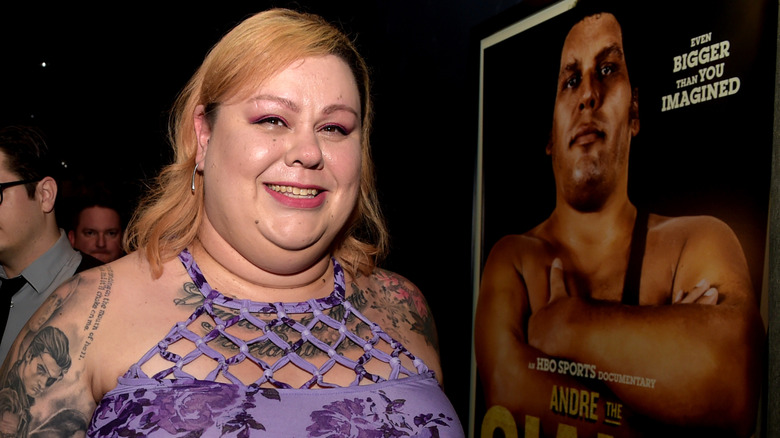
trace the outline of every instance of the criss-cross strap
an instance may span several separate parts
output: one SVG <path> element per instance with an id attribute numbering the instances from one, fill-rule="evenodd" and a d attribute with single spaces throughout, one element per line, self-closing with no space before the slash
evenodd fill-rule
<path id="1" fill-rule="evenodd" d="M 269 384 L 278 388 L 293 388 L 290 384 L 273 377 L 284 367 L 294 366 L 312 375 L 300 388 L 324 387 L 339 387 L 340 385 L 325 381 L 323 376 L 337 365 L 354 371 L 355 377 L 350 386 L 359 385 L 365 378 L 375 383 L 385 381 L 383 377 L 367 372 L 366 365 L 371 361 L 380 361 L 389 365 L 389 380 L 428 372 L 427 366 L 386 333 L 375 323 L 366 318 L 345 296 L 345 278 L 343 269 L 333 257 L 334 289 L 329 296 L 295 303 L 267 303 L 229 298 L 210 286 L 189 251 L 185 249 L 178 256 L 204 300 L 187 320 L 174 325 L 166 337 L 144 355 L 142 359 L 127 372 L 126 377 L 148 378 L 140 367 L 156 356 L 170 362 L 171 366 L 154 374 L 152 379 L 196 379 L 185 370 L 186 365 L 204 356 L 212 358 L 216 365 L 204 380 L 215 381 L 220 376 L 237 385 L 248 386 L 231 372 L 231 367 L 249 362 L 257 365 L 258 377 L 251 385 Z M 213 319 L 213 328 L 202 336 L 191 330 L 192 323 L 204 315 Z M 272 344 L 280 353 L 280 357 L 271 364 L 252 352 L 262 345 L 265 349 Z M 301 354 L 304 348 L 315 348 L 329 357 L 321 366 L 316 366 Z M 260 335 L 250 339 L 244 339 L 231 333 L 230 328 L 250 325 L 257 328 Z M 360 336 L 348 328 L 347 321 L 351 317 L 357 318 L 370 328 L 370 335 Z M 362 347 L 363 354 L 352 360 L 338 351 L 350 343 Z M 169 351 L 169 347 L 186 338 L 194 347 L 186 354 L 177 354 Z M 235 347 L 236 354 L 228 357 L 213 347 L 211 343 L 219 339 L 221 346 L 226 342 Z M 297 340 L 289 341 L 278 334 L 279 329 L 295 331 Z M 325 332 L 337 339 L 327 342 L 316 335 Z M 412 371 L 401 362 L 404 357 L 411 361 L 417 372 Z M 385 345 L 384 351 L 377 346 L 381 343 Z"/>

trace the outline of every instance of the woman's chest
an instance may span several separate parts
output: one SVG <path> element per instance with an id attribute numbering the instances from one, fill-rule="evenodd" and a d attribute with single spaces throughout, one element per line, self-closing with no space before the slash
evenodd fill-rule
<path id="1" fill-rule="evenodd" d="M 290 304 L 256 303 L 238 300 L 211 300 L 186 284 L 175 293 L 155 294 L 153 302 L 149 297 L 131 309 L 128 305 L 120 306 L 128 309 L 114 318 L 106 331 L 115 331 L 114 335 L 105 335 L 110 339 L 121 339 L 118 332 L 124 331 L 126 343 L 100 344 L 101 355 L 109 365 L 98 370 L 97 382 L 103 393 L 116 386 L 116 378 L 132 368 L 143 376 L 170 379 L 183 377 L 220 382 L 239 381 L 245 385 L 256 383 L 270 387 L 280 381 L 297 388 L 321 381 L 340 386 L 347 386 L 358 380 L 375 375 L 387 378 L 396 364 L 392 363 L 400 351 L 389 337 L 358 311 L 357 307 L 366 307 L 368 303 L 320 306 L 303 303 Z M 412 361 L 401 354 L 403 365 L 415 370 Z"/>

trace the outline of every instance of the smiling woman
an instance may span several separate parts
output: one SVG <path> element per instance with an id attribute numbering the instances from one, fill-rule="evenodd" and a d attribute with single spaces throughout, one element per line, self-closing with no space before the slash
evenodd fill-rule
<path id="1" fill-rule="evenodd" d="M 243 260 L 242 266 L 233 267 L 258 283 L 268 283 L 267 275 L 288 275 L 284 282 L 290 286 L 310 283 L 330 266 L 329 257 L 323 257 L 355 210 L 359 189 L 361 162 L 360 98 L 349 66 L 336 55 L 303 58 L 259 86 L 257 97 L 231 99 L 206 113 L 204 104 L 196 107 L 195 120 L 198 148 L 195 159 L 204 176 L 205 210 L 198 238 L 208 248 L 225 248 L 223 252 L 209 251 L 215 258 L 228 257 Z M 300 197 L 300 191 L 317 190 L 317 196 Z M 313 260 L 319 260 L 317 269 L 306 270 Z M 288 254 L 292 251 L 306 256 L 291 258 Z M 271 190 L 269 186 L 283 187 L 281 191 Z"/>
<path id="2" fill-rule="evenodd" d="M 462 425 L 440 386 L 441 373 L 434 324 L 422 293 L 405 278 L 376 266 L 385 252 L 387 235 L 375 195 L 369 137 L 372 115 L 367 67 L 347 36 L 317 16 L 276 9 L 253 15 L 223 37 L 185 87 L 174 108 L 171 131 L 176 160 L 162 171 L 155 187 L 131 221 L 125 238 L 130 255 L 78 276 L 52 295 L 48 315 L 40 330 L 57 330 L 73 363 L 43 395 L 31 395 L 28 388 L 3 382 L 29 401 L 25 409 L 30 421 L 18 427 L 21 437 L 39 427 L 50 428 L 60 406 L 67 406 L 90 423 L 87 436 L 248 436 L 260 430 L 272 436 L 357 436 L 369 433 L 463 437 Z M 19 338 L 10 357 L 19 357 L 28 340 Z"/>

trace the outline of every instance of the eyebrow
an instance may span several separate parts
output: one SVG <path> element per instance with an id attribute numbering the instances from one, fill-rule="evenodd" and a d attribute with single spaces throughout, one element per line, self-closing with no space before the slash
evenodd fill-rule
<path id="1" fill-rule="evenodd" d="M 274 102 L 286 107 L 295 112 L 300 112 L 300 107 L 294 102 L 285 98 L 273 95 L 264 94 L 253 97 L 251 100 L 256 101 L 264 100 Z M 358 111 L 346 104 L 333 104 L 325 107 L 322 112 L 325 114 L 332 114 L 339 111 L 345 111 L 353 114 L 358 118 L 360 118 Z"/>
<path id="2" fill-rule="evenodd" d="M 345 111 L 353 114 L 358 118 L 360 117 L 358 112 L 350 106 L 345 104 L 332 104 L 334 105 L 329 105 L 324 108 L 323 113 L 326 114 L 331 114 L 340 111 Z"/>
<path id="3" fill-rule="evenodd" d="M 297 104 L 290 100 L 285 98 L 273 95 L 264 94 L 256 96 L 251 99 L 253 101 L 269 101 L 277 103 L 287 107 L 291 110 L 295 112 L 300 112 L 300 109 Z"/>
<path id="4" fill-rule="evenodd" d="M 41 361 L 38 365 L 39 370 L 40 370 L 45 373 L 45 375 L 49 378 L 54 378 L 54 377 L 46 364 Z"/>
<path id="5" fill-rule="evenodd" d="M 601 61 L 611 56 L 616 56 L 621 59 L 624 59 L 624 54 L 622 48 L 617 44 L 613 44 L 606 47 L 599 52 L 596 57 L 597 61 Z"/>
<path id="6" fill-rule="evenodd" d="M 44 360 L 42 356 L 44 353 L 49 355 L 52 359 L 54 362 L 54 359 L 52 355 L 47 350 L 37 356 L 35 356 L 40 358 L 38 366 L 43 368 L 49 378 L 59 378 L 63 376 L 64 376 L 65 371 L 61 368 L 60 367 L 60 372 L 58 376 L 53 376 L 49 368 L 44 361 Z"/>
<path id="7" fill-rule="evenodd" d="M 620 59 L 624 59 L 624 54 L 622 49 L 619 44 L 615 43 L 603 48 L 600 52 L 598 52 L 595 58 L 598 63 L 611 56 L 616 56 L 620 58 Z M 580 64 L 579 60 L 575 60 L 563 66 L 559 75 L 559 76 L 566 72 L 572 72 L 580 70 Z"/>

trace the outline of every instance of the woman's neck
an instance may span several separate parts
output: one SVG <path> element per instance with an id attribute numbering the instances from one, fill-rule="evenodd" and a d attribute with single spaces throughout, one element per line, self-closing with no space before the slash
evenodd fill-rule
<path id="1" fill-rule="evenodd" d="M 304 267 L 292 273 L 279 273 L 270 268 L 244 258 L 232 248 L 226 248 L 222 245 L 212 245 L 197 238 L 190 246 L 189 250 L 210 285 L 227 296 L 266 302 L 296 302 L 328 296 L 333 291 L 333 270 L 330 255 L 325 254 L 307 263 L 297 260 L 290 260 L 290 264 Z M 271 267 L 281 262 L 278 258 L 268 262 Z"/>

